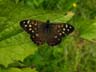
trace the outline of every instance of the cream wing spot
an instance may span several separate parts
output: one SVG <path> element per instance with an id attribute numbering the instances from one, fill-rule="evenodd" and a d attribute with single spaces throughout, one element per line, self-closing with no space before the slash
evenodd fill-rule
<path id="1" fill-rule="evenodd" d="M 27 27 L 27 25 L 24 25 L 24 27 Z"/>
<path id="2" fill-rule="evenodd" d="M 37 22 L 33 25 L 37 26 Z"/>
<path id="3" fill-rule="evenodd" d="M 27 23 L 25 22 L 24 20 L 23 24 Z"/>
<path id="4" fill-rule="evenodd" d="M 60 41 L 60 38 L 58 38 L 58 41 Z"/>
<path id="5" fill-rule="evenodd" d="M 56 36 L 53 37 L 56 38 L 57 38 L 57 34 Z"/>
<path id="6" fill-rule="evenodd" d="M 63 27 L 63 25 L 60 26 Z"/>
<path id="7" fill-rule="evenodd" d="M 32 27 L 31 23 L 30 25 L 29 23 L 29 27 Z"/>
<path id="8" fill-rule="evenodd" d="M 34 34 L 32 37 L 33 38 L 35 38 Z"/>
<path id="9" fill-rule="evenodd" d="M 38 33 L 35 34 L 38 38 L 39 34 Z"/>
<path id="10" fill-rule="evenodd" d="M 67 29 L 63 28 L 63 32 L 64 31 Z"/>
<path id="11" fill-rule="evenodd" d="M 59 25 L 56 27 L 60 28 L 62 26 Z"/>
<path id="12" fill-rule="evenodd" d="M 65 34 L 64 30 L 62 33 L 63 34 Z"/>
<path id="13" fill-rule="evenodd" d="M 37 28 L 34 28 L 34 30 L 37 30 Z"/>
<path id="14" fill-rule="evenodd" d="M 34 30 L 32 30 L 32 33 L 34 33 Z"/>
<path id="15" fill-rule="evenodd" d="M 56 31 L 59 32 L 60 32 L 60 30 Z"/>
<path id="16" fill-rule="evenodd" d="M 63 33 L 59 33 L 60 37 L 62 34 Z"/>
<path id="17" fill-rule="evenodd" d="M 65 27 L 68 28 L 68 25 L 66 23 Z"/>
<path id="18" fill-rule="evenodd" d="M 29 31 L 33 30 L 31 29 L 33 28 L 29 28 Z"/>
<path id="19" fill-rule="evenodd" d="M 69 28 L 71 29 L 73 27 L 70 26 Z"/>
<path id="20" fill-rule="evenodd" d="M 30 20 L 28 20 L 27 23 L 28 25 L 30 22 Z"/>
<path id="21" fill-rule="evenodd" d="M 32 21 L 32 24 L 34 24 L 34 21 Z"/>
<path id="22" fill-rule="evenodd" d="M 71 30 L 67 29 L 68 32 Z"/>

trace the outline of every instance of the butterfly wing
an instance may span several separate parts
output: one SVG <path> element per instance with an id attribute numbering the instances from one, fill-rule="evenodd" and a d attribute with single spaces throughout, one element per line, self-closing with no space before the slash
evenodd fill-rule
<path id="1" fill-rule="evenodd" d="M 24 20 L 20 22 L 21 27 L 27 32 L 30 34 L 30 39 L 31 37 L 32 41 L 38 45 L 40 45 L 44 43 L 45 42 L 49 43 L 47 44 L 51 46 L 52 46 L 56 45 L 60 43 L 63 36 L 64 37 L 66 35 L 71 34 L 69 33 L 73 32 L 74 28 L 72 25 L 64 23 L 57 23 L 59 24 L 53 23 L 55 24 L 51 23 L 49 27 L 44 26 L 44 24 L 47 24 L 45 23 L 40 21 L 32 20 Z M 45 30 L 49 29 L 48 30 L 50 31 L 43 31 Z M 47 32 L 49 33 L 46 33 Z"/>
<path id="2" fill-rule="evenodd" d="M 42 26 L 44 23 L 40 21 L 34 20 L 24 20 L 20 22 L 20 26 L 28 33 L 30 34 L 30 37 L 35 44 L 40 45 L 44 43 L 45 41 L 45 36 L 43 34 L 42 30 Z"/>
<path id="3" fill-rule="evenodd" d="M 71 34 L 69 33 L 73 32 L 74 28 L 72 25 L 65 23 L 57 23 L 59 24 L 53 23 L 55 24 L 51 24 L 51 28 L 50 37 L 49 35 L 47 41 L 48 45 L 49 45 L 53 46 L 59 44 L 61 41 L 62 37 L 64 37 L 66 35 Z"/>

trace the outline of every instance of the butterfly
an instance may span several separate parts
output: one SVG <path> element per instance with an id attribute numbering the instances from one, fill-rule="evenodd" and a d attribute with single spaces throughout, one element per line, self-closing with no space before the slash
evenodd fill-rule
<path id="1" fill-rule="evenodd" d="M 23 20 L 20 22 L 20 26 L 28 33 L 30 34 L 30 37 L 33 42 L 38 45 L 41 45 L 45 43 L 45 42 L 50 46 L 54 46 L 60 43 L 62 39 L 62 37 L 66 36 L 67 35 L 74 31 L 74 27 L 72 25 L 65 23 L 50 23 L 50 21 L 48 20 L 45 22 L 40 21 L 36 20 L 30 20 L 32 19 L 28 20 Z"/>

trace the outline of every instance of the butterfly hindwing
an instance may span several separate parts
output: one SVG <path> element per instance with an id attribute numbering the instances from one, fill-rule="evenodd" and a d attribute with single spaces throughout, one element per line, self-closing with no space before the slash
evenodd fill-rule
<path id="1" fill-rule="evenodd" d="M 74 28 L 72 25 L 65 23 L 57 23 L 59 24 L 54 23 L 56 24 L 51 24 L 51 28 L 52 26 L 51 30 L 52 28 L 51 32 L 50 36 L 51 34 L 51 38 L 49 35 L 49 38 L 47 42 L 48 44 L 52 46 L 56 45 L 60 43 L 63 36 L 64 37 L 66 35 L 71 34 L 69 33 L 73 32 Z"/>

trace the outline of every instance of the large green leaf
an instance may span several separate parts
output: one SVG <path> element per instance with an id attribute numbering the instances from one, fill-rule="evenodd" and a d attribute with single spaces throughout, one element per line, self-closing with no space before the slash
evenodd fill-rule
<path id="1" fill-rule="evenodd" d="M 34 69 L 28 68 L 18 69 L 20 68 L 9 68 L 7 69 L 0 69 L 0 72 L 37 72 L 35 68 Z"/>
<path id="2" fill-rule="evenodd" d="M 80 72 L 78 71 L 85 72 L 95 72 L 96 70 L 96 42 L 96 20 L 95 22 L 96 19 L 94 19 L 96 14 L 95 9 L 92 9 L 93 7 L 95 8 L 95 0 L 89 0 L 89 1 L 85 2 L 86 0 L 83 1 L 79 0 L 70 0 L 72 1 L 64 0 L 53 0 L 55 1 L 49 0 L 0 0 L 0 72 L 36 72 L 36 70 L 35 69 L 25 68 L 20 69 L 15 67 L 29 67 L 34 66 L 38 71 L 43 72 Z M 24 19 L 34 19 L 42 21 L 46 21 L 48 19 L 52 22 L 67 22 L 73 19 L 73 15 L 76 18 L 74 19 L 72 24 L 74 24 L 75 32 L 72 33 L 75 35 L 70 35 L 66 37 L 65 36 L 61 43 L 62 44 L 56 45 L 58 46 L 51 47 L 47 45 L 40 46 L 36 46 L 30 39 L 30 36 L 20 27 L 19 22 Z M 72 6 L 73 3 L 76 4 L 77 8 Z M 93 40 L 95 41 L 91 43 L 88 41 L 87 40 L 93 41 Z M 75 14 L 72 12 L 69 11 L 74 11 L 77 13 Z M 86 4 L 87 2 L 90 6 L 88 6 Z M 94 4 L 90 4 L 92 3 L 91 1 L 93 1 Z M 88 18 L 91 16 L 92 14 L 92 18 Z M 21 62 L 20 63 L 20 64 L 17 63 Z M 67 11 L 67 16 L 66 14 Z M 6 67 L 8 68 L 3 68 Z M 76 3 L 77 1 L 77 5 Z M 90 16 L 89 14 L 90 12 Z M 37 50 L 38 48 L 38 52 Z"/>
<path id="3" fill-rule="evenodd" d="M 1 20 L 3 21 L 0 22 L 0 26 L 3 26 L 1 27 L 0 28 L 0 64 L 1 64 L 7 67 L 8 65 L 8 64 L 16 62 L 14 61 L 19 61 L 19 60 L 23 61 L 24 59 L 25 58 L 30 55 L 34 54 L 37 49 L 37 46 L 34 44 L 33 43 L 30 39 L 30 36 L 25 32 L 24 32 L 20 26 L 19 22 L 23 19 L 31 19 L 29 18 L 33 19 L 45 21 L 48 19 L 49 19 L 54 22 L 56 21 L 57 22 L 65 22 L 71 19 L 74 14 L 70 14 L 64 15 L 66 13 L 55 11 L 51 11 L 47 10 L 49 11 L 39 10 L 31 10 L 31 8 L 29 8 L 23 7 L 19 5 L 17 6 L 18 5 L 13 5 L 11 2 L 10 5 L 9 4 L 6 8 L 5 4 L 1 4 L 2 7 L 0 11 L 1 12 L 3 9 L 3 13 L 1 14 L 0 19 Z M 4 8 L 5 8 L 4 11 L 3 8 Z"/>
<path id="4" fill-rule="evenodd" d="M 93 41 L 96 39 L 96 22 L 92 23 L 91 22 L 87 28 L 85 28 L 85 30 L 81 36 L 83 38 L 88 40 Z"/>

